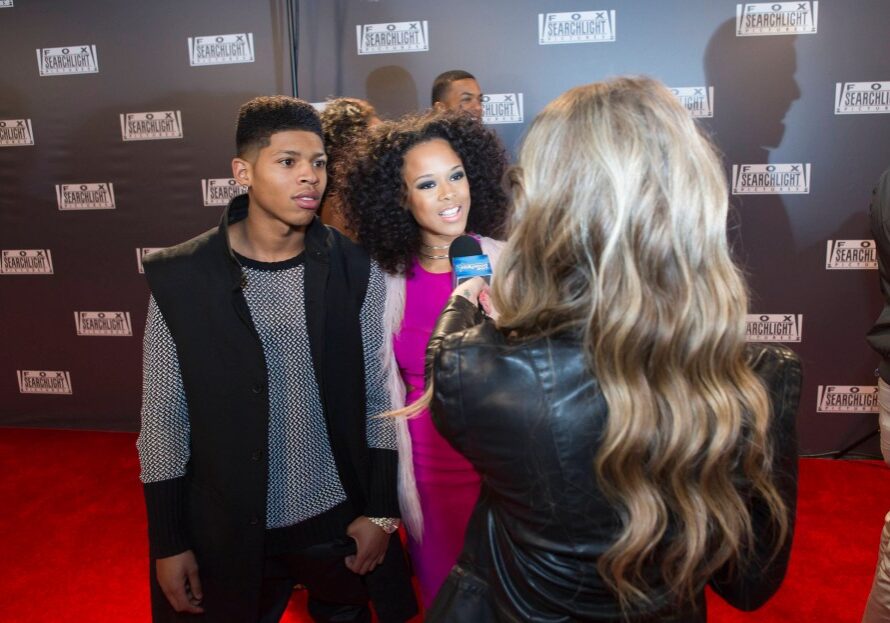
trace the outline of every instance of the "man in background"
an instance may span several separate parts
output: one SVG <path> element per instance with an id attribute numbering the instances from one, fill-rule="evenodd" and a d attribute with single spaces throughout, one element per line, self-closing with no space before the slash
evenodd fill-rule
<path id="1" fill-rule="evenodd" d="M 272 623 L 280 620 L 296 583 L 308 587 L 308 609 L 314 621 L 370 623 L 369 597 L 373 599 L 381 622 L 403 623 L 417 611 L 398 536 L 391 537 L 398 524 L 396 432 L 390 419 L 375 417 L 392 407 L 376 352 L 383 345 L 384 273 L 358 248 L 316 217 L 327 182 L 326 156 L 320 119 L 309 103 L 283 96 L 257 97 L 240 108 L 232 176 L 249 191 L 231 200 L 218 228 L 145 258 L 145 271 L 151 292 L 145 335 L 142 425 L 137 443 L 148 516 L 153 621 L 184 621 L 192 613 L 204 623 Z"/>
<path id="2" fill-rule="evenodd" d="M 870 209 L 871 228 L 877 248 L 881 290 L 885 300 L 885 305 L 878 319 L 867 335 L 868 344 L 881 356 L 878 381 L 879 389 L 878 399 L 881 451 L 885 462 L 890 463 L 890 168 L 883 173 L 875 190 Z M 890 512 L 885 519 L 874 582 L 862 621 L 866 623 L 890 623 Z"/>
<path id="3" fill-rule="evenodd" d="M 482 91 L 475 77 L 467 71 L 461 70 L 449 70 L 437 76 L 433 83 L 431 97 L 433 107 L 438 110 L 463 111 L 481 121 L 483 116 L 482 99 Z"/>

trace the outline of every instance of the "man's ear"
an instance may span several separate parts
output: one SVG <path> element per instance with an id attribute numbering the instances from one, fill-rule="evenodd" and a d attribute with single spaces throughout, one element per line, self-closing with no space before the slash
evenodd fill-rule
<path id="1" fill-rule="evenodd" d="M 237 157 L 232 159 L 232 170 L 233 176 L 237 183 L 249 187 L 251 184 L 252 170 L 252 166 L 250 162 L 241 158 Z"/>
<path id="2" fill-rule="evenodd" d="M 440 113 L 445 111 L 446 110 L 446 106 L 443 102 L 439 101 L 438 101 L 434 103 L 433 107 L 435 111 L 435 112 Z"/>

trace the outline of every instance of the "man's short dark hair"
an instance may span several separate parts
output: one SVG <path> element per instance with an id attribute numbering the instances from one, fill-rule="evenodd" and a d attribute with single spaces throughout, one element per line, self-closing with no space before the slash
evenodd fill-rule
<path id="1" fill-rule="evenodd" d="M 271 135 L 279 132 L 294 130 L 316 133 L 323 140 L 323 133 L 319 115 L 312 105 L 298 98 L 280 95 L 257 97 L 243 104 L 239 111 L 236 133 L 236 149 L 238 157 L 242 157 L 252 148 L 261 148 L 269 145 Z"/>
<path id="2" fill-rule="evenodd" d="M 443 101 L 446 94 L 452 83 L 459 80 L 469 79 L 476 80 L 475 76 L 464 70 L 449 70 L 438 75 L 433 83 L 431 95 L 431 99 L 432 105 Z"/>

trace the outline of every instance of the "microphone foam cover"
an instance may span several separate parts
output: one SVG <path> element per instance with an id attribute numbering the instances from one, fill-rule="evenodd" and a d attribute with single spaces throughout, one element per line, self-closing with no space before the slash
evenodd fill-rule
<path id="1" fill-rule="evenodd" d="M 478 241 L 470 235 L 462 235 L 453 240 L 449 248 L 449 259 L 453 262 L 453 258 L 458 257 L 462 257 L 482 255 L 482 250 Z"/>

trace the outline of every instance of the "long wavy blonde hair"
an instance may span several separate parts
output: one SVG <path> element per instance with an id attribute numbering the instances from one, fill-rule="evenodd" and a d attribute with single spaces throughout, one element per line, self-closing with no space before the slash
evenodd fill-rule
<path id="1" fill-rule="evenodd" d="M 652 596 L 651 575 L 643 572 L 657 564 L 664 585 L 678 599 L 689 600 L 724 563 L 741 563 L 754 539 L 747 495 L 762 497 L 778 527 L 777 548 L 788 531 L 788 512 L 772 479 L 769 425 L 772 415 L 765 386 L 746 361 L 744 319 L 748 302 L 745 284 L 729 253 L 726 231 L 728 204 L 726 181 L 715 150 L 671 93 L 656 80 L 641 77 L 615 79 L 571 89 L 549 104 L 535 119 L 521 148 L 518 167 L 510 174 L 514 193 L 514 223 L 492 290 L 501 328 L 521 337 L 571 331 L 580 336 L 589 366 L 598 379 L 610 411 L 594 465 L 599 484 L 618 510 L 622 521 L 620 533 L 599 562 L 599 571 L 625 605 L 646 605 Z"/>

